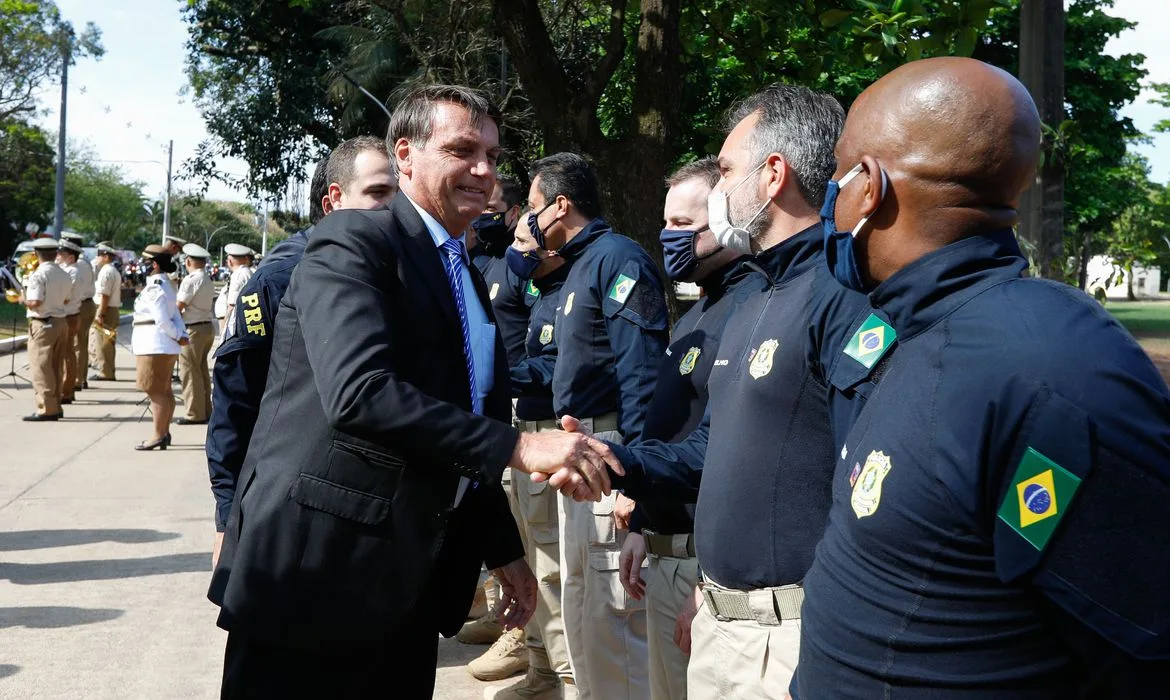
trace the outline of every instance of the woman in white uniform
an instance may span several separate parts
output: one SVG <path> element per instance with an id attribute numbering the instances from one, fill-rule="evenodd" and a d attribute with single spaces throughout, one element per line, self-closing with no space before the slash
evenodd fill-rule
<path id="1" fill-rule="evenodd" d="M 167 449 L 171 442 L 169 426 L 176 405 L 171 382 L 172 374 L 181 346 L 188 344 L 188 336 L 177 305 L 176 294 L 167 275 L 177 269 L 169 254 L 159 245 L 149 245 L 143 253 L 140 268 L 148 271 L 145 286 L 135 301 L 133 324 L 132 348 L 136 358 L 137 388 L 145 392 L 150 401 L 154 432 L 152 440 L 135 445 L 135 450 Z"/>

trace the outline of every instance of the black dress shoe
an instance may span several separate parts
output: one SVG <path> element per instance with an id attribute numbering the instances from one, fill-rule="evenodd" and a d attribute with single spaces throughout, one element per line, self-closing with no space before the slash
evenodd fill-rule
<path id="1" fill-rule="evenodd" d="M 22 417 L 22 421 L 31 422 L 56 421 L 62 417 L 62 413 L 52 414 L 34 414 L 27 415 Z"/>
<path id="2" fill-rule="evenodd" d="M 59 402 L 63 405 L 71 405 L 74 401 L 75 400 L 71 398 L 69 399 L 63 399 Z"/>
<path id="3" fill-rule="evenodd" d="M 176 420 L 176 424 L 181 425 L 204 425 L 208 424 L 209 420 L 203 420 L 199 421 L 195 420 L 191 420 L 184 417 L 182 417 Z"/>
<path id="4" fill-rule="evenodd" d="M 134 446 L 135 451 L 149 451 L 157 448 L 163 451 L 165 451 L 172 442 L 171 434 L 168 432 L 163 438 L 149 443 L 144 442 Z"/>

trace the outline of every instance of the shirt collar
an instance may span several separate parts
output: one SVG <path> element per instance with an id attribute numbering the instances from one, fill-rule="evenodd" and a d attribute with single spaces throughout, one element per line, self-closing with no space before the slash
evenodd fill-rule
<path id="1" fill-rule="evenodd" d="M 759 253 L 748 261 L 747 266 L 762 272 L 773 286 L 778 285 L 802 274 L 815 264 L 823 264 L 823 237 L 821 223 L 810 226 L 791 237 Z"/>
<path id="2" fill-rule="evenodd" d="M 970 236 L 926 255 L 900 270 L 878 286 L 870 295 L 871 304 L 887 313 L 901 341 L 925 330 L 981 292 L 1001 282 L 1021 276 L 1028 266 L 1011 229 L 1001 229 L 984 234 Z"/>
<path id="3" fill-rule="evenodd" d="M 610 231 L 610 226 L 603 218 L 599 217 L 592 220 L 568 242 L 557 251 L 558 255 L 564 256 L 567 260 L 571 260 L 580 255 L 587 246 L 602 235 Z"/>
<path id="4" fill-rule="evenodd" d="M 402 194 L 418 213 L 424 224 L 436 247 L 441 249 L 442 245 L 448 240 L 453 238 L 464 242 L 463 253 L 464 263 L 468 264 L 470 261 L 467 253 L 465 241 L 465 234 L 455 237 L 451 236 L 447 230 L 428 212 L 416 203 L 404 191 Z"/>

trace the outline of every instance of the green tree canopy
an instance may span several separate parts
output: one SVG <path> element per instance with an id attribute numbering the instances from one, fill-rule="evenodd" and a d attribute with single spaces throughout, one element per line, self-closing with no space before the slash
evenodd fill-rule
<path id="1" fill-rule="evenodd" d="M 65 181 L 65 225 L 81 233 L 91 235 L 99 240 L 107 240 L 117 246 L 127 245 L 141 227 L 144 199 L 142 192 L 143 183 L 128 181 L 121 169 L 86 160 L 82 157 L 75 156 L 70 159 Z"/>
<path id="2" fill-rule="evenodd" d="M 31 224 L 42 230 L 50 222 L 53 204 L 54 166 L 54 153 L 47 134 L 37 127 L 13 120 L 0 121 L 0 257 L 7 257 L 16 244 L 25 234 L 26 227 Z"/>
<path id="3" fill-rule="evenodd" d="M 71 25 L 62 21 L 56 4 L 50 0 L 0 0 L 0 121 L 18 114 L 31 114 L 36 108 L 36 91 L 46 84 L 55 82 L 60 71 L 64 44 L 72 47 L 71 62 L 82 55 L 100 56 L 104 53 L 100 40 L 100 30 L 92 23 L 88 23 L 80 35 L 76 35 Z"/>

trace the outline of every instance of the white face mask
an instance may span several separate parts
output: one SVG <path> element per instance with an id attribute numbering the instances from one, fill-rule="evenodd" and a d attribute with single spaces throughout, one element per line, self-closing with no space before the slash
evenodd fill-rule
<path id="1" fill-rule="evenodd" d="M 758 171 L 767 163 L 764 161 L 746 175 L 743 179 L 727 192 L 713 190 L 708 197 L 708 207 L 709 227 L 718 242 L 721 246 L 743 254 L 751 254 L 751 235 L 747 229 L 767 208 L 769 201 L 766 199 L 754 215 L 740 226 L 733 225 L 728 218 L 730 194 L 747 182 Z"/>

